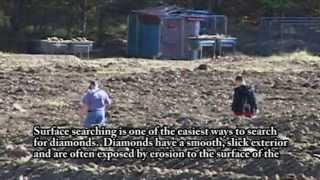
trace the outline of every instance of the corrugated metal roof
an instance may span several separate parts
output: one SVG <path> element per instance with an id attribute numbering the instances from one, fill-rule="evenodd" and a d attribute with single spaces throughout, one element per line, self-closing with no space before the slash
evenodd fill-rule
<path id="1" fill-rule="evenodd" d="M 135 13 L 150 15 L 163 16 L 168 16 L 173 15 L 173 16 L 192 17 L 205 17 L 210 16 L 215 14 L 208 11 L 202 10 L 190 10 L 173 5 L 174 6 L 166 6 L 150 7 L 142 10 L 132 11 Z"/>
<path id="2" fill-rule="evenodd" d="M 157 7 L 151 7 L 141 10 L 134 11 L 132 12 L 143 14 L 157 15 L 161 16 L 165 15 L 169 15 L 176 12 L 183 10 L 184 9 L 176 6 L 159 6 Z"/>

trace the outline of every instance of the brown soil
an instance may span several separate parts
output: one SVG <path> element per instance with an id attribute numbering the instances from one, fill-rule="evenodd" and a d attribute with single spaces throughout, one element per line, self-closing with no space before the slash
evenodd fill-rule
<path id="1" fill-rule="evenodd" d="M 225 63 L 204 61 L 198 62 L 190 62 L 189 66 L 183 61 L 174 68 L 167 65 L 150 68 L 147 63 L 131 60 L 82 62 L 76 59 L 68 63 L 63 60 L 48 60 L 38 57 L 29 61 L 30 56 L 3 56 L 0 62 L 0 126 L 0 179 L 15 179 L 23 176 L 33 179 L 145 179 L 285 179 L 320 179 L 320 69 L 319 64 L 312 62 L 285 62 L 289 67 L 300 67 L 299 71 L 292 70 L 288 71 L 273 71 L 257 71 L 257 66 L 251 71 L 244 72 L 250 83 L 255 84 L 259 95 L 260 116 L 254 120 L 243 120 L 237 121 L 232 118 L 230 111 L 231 96 L 233 85 L 232 81 L 233 77 L 242 71 L 239 67 L 250 63 L 257 64 L 259 60 L 250 61 L 243 59 L 238 62 Z M 31 130 L 34 124 L 47 126 L 52 125 L 79 127 L 82 120 L 78 113 L 79 98 L 87 86 L 87 81 L 95 77 L 100 80 L 103 88 L 107 90 L 112 96 L 114 103 L 109 111 L 111 117 L 108 127 L 151 127 L 156 125 L 189 126 L 198 126 L 214 128 L 225 127 L 267 127 L 273 124 L 282 135 L 290 139 L 290 146 L 282 151 L 282 157 L 277 160 L 216 160 L 212 159 L 192 160 L 178 160 L 140 161 L 136 160 L 105 162 L 98 160 L 94 161 L 56 160 L 47 161 L 30 159 L 32 136 Z M 124 65 L 135 69 L 149 67 L 140 71 L 123 73 L 109 73 L 120 67 L 125 69 Z M 206 63 L 207 67 L 196 68 L 200 63 Z"/>

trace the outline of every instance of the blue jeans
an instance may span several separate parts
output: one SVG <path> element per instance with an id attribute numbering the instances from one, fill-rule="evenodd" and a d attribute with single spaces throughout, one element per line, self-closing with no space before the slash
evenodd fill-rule
<path id="1" fill-rule="evenodd" d="M 88 112 L 88 113 L 85 120 L 84 125 L 85 128 L 90 128 L 95 125 L 101 126 L 105 126 L 106 122 L 105 113 L 105 111 L 95 111 L 93 112 Z"/>

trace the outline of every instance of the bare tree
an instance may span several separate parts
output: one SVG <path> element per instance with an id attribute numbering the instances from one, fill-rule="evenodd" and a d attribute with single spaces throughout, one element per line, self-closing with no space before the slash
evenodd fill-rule
<path id="1" fill-rule="evenodd" d="M 87 0 L 82 0 L 81 6 L 82 16 L 82 30 L 83 36 L 86 36 L 87 34 L 87 21 L 88 17 L 87 10 L 88 3 Z"/>
<path id="2" fill-rule="evenodd" d="M 13 0 L 12 3 L 11 18 L 10 20 L 12 29 L 15 31 L 20 31 L 22 28 L 24 24 L 23 19 L 24 19 L 23 16 L 26 4 L 26 0 Z"/>

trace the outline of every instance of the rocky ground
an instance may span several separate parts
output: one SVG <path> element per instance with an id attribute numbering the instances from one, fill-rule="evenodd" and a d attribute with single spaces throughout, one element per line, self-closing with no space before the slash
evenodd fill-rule
<path id="1" fill-rule="evenodd" d="M 80 60 L 70 56 L 39 56 L 0 54 L 0 159 L 0 179 L 155 179 L 302 179 L 320 179 L 320 58 L 300 53 L 281 57 L 255 58 L 242 56 L 223 58 L 217 61 L 205 60 L 189 62 L 183 61 L 153 61 L 129 59 Z M 277 160 L 216 160 L 212 159 L 192 160 L 187 159 L 183 160 L 135 161 L 116 161 L 112 162 L 94 161 L 54 160 L 48 161 L 31 159 L 30 154 L 32 150 L 32 126 L 36 124 L 48 126 L 53 125 L 79 127 L 82 120 L 78 113 L 79 98 L 86 88 L 89 79 L 99 79 L 102 85 L 112 96 L 114 103 L 110 110 L 110 127 L 151 127 L 156 125 L 189 126 L 198 126 L 214 128 L 225 127 L 266 127 L 273 125 L 278 129 L 282 136 L 290 140 L 290 146 L 282 151 L 282 157 Z M 233 86 L 232 79 L 239 73 L 245 75 L 250 83 L 255 85 L 258 93 L 261 112 L 258 118 L 250 121 L 246 120 L 234 121 L 229 110 Z"/>

